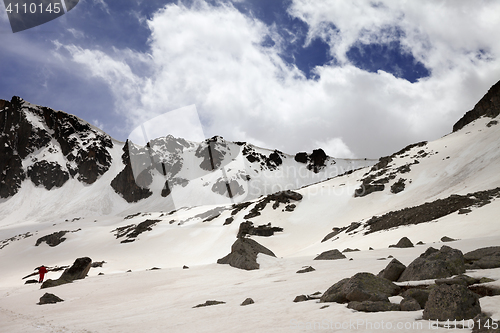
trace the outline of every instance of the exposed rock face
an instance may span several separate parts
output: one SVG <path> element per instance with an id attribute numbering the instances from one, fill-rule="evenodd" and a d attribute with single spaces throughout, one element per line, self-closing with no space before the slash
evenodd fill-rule
<path id="1" fill-rule="evenodd" d="M 349 301 L 356 301 L 360 302 L 367 301 L 378 301 L 389 302 L 388 297 L 391 296 L 397 295 L 400 289 L 397 285 L 386 279 L 378 277 L 370 273 L 356 273 L 353 277 L 344 279 L 331 286 L 321 297 L 320 302 L 330 302 L 345 303 Z"/>
<path id="2" fill-rule="evenodd" d="M 63 302 L 64 300 L 53 294 L 49 293 L 45 293 L 40 299 L 39 303 L 36 304 L 40 305 L 49 304 L 54 304 L 59 302 Z"/>
<path id="3" fill-rule="evenodd" d="M 387 279 L 391 281 L 397 281 L 406 268 L 406 266 L 394 258 L 391 261 L 377 276 L 380 277 Z"/>
<path id="4" fill-rule="evenodd" d="M 128 139 L 123 148 L 122 160 L 125 165 L 124 169 L 112 180 L 111 184 L 112 188 L 128 202 L 136 202 L 152 195 L 152 193 L 147 186 L 153 181 L 149 170 L 145 170 L 137 177 L 139 181 L 136 181 L 130 158 Z M 140 183 L 144 186 L 139 186 L 138 183 Z"/>
<path id="5" fill-rule="evenodd" d="M 270 222 L 266 225 L 262 225 L 255 227 L 254 227 L 252 222 L 248 221 L 240 223 L 240 227 L 237 236 L 237 238 L 242 238 L 246 236 L 247 235 L 252 235 L 268 237 L 274 235 L 275 232 L 282 232 L 284 228 L 278 227 L 273 227 Z"/>
<path id="6" fill-rule="evenodd" d="M 92 261 L 89 257 L 83 257 L 75 260 L 75 261 L 71 267 L 65 270 L 59 279 L 55 280 L 48 279 L 42 284 L 41 289 L 52 287 L 72 282 L 72 281 L 85 278 L 87 274 L 91 267 Z"/>
<path id="7" fill-rule="evenodd" d="M 481 309 L 478 295 L 469 290 L 465 287 L 460 285 L 439 285 L 431 291 L 423 313 L 423 319 L 438 320 L 446 321 L 447 320 L 454 320 L 471 319 L 481 313 Z"/>
<path id="8" fill-rule="evenodd" d="M 483 116 L 494 118 L 500 114 L 500 81 L 494 85 L 490 88 L 486 95 L 475 105 L 473 109 L 467 112 L 458 122 L 454 124 L 453 128 L 453 132 L 458 131 L 466 125 L 479 118 Z"/>
<path id="9" fill-rule="evenodd" d="M 162 221 L 163 220 L 157 220 L 147 219 L 137 225 L 133 224 L 125 226 L 112 230 L 115 234 L 116 238 L 126 237 L 126 239 L 121 241 L 121 243 L 128 243 L 132 242 L 141 234 L 148 231 L 151 231 L 153 226 Z"/>
<path id="10" fill-rule="evenodd" d="M 37 240 L 35 246 L 39 246 L 42 242 L 46 242 L 50 247 L 55 247 L 67 239 L 62 236 L 66 235 L 69 231 L 58 231 L 60 232 L 55 232 L 51 234 L 42 237 Z"/>
<path id="11" fill-rule="evenodd" d="M 317 256 L 314 260 L 331 260 L 344 259 L 347 257 L 346 256 L 342 254 L 339 250 L 335 249 L 327 251 L 326 251 Z"/>
<path id="12" fill-rule="evenodd" d="M 320 172 L 326 165 L 325 163 L 328 158 L 325 152 L 321 149 L 313 150 L 313 153 L 308 155 L 306 152 L 301 152 L 296 154 L 294 158 L 296 162 L 307 164 L 307 169 L 312 171 L 316 173 Z"/>
<path id="13" fill-rule="evenodd" d="M 5 174 L 0 174 L 0 197 L 6 198 L 17 193 L 21 181 L 28 176 L 36 186 L 43 186 L 48 189 L 55 187 L 60 187 L 71 177 L 76 178 L 83 183 L 92 184 L 103 174 L 108 170 L 111 164 L 111 157 L 107 149 L 113 147 L 111 137 L 97 130 L 87 123 L 74 116 L 48 108 L 35 106 L 14 95 L 11 101 L 0 101 L 0 128 L 2 128 L 2 135 L 0 139 L 0 170 L 5 170 Z M 62 155 L 66 163 L 62 165 L 57 162 L 48 162 L 44 160 L 39 160 L 31 154 L 37 151 L 43 151 L 44 155 Z M 22 167 L 22 161 L 28 159 L 30 167 L 26 170 Z"/>
<path id="14" fill-rule="evenodd" d="M 459 250 L 453 249 L 447 246 L 443 246 L 439 251 L 431 247 L 429 248 L 409 265 L 401 275 L 398 281 L 409 281 L 431 279 L 444 278 L 463 273 L 465 272 L 464 258 L 462 252 Z"/>
<path id="15" fill-rule="evenodd" d="M 500 267 L 500 246 L 496 246 L 494 247 L 490 247 L 482 248 L 469 252 L 464 255 L 465 262 L 468 269 L 485 269 L 496 268 Z"/>
<path id="16" fill-rule="evenodd" d="M 275 257 L 274 253 L 265 247 L 253 240 L 248 238 L 238 238 L 231 248 L 231 253 L 217 261 L 218 264 L 228 264 L 233 267 L 242 269 L 247 270 L 252 270 L 257 269 L 261 266 L 257 262 L 257 255 L 260 253 L 274 257 Z"/>
<path id="17" fill-rule="evenodd" d="M 389 247 L 398 248 L 407 248 L 414 247 L 413 243 L 406 237 L 404 237 L 400 239 L 398 243 L 394 245 L 390 245 Z"/>
<path id="18" fill-rule="evenodd" d="M 358 311 L 367 312 L 375 312 L 396 311 L 400 311 L 400 305 L 388 302 L 382 301 L 365 301 L 361 302 L 353 301 L 348 303 L 347 307 L 354 310 Z"/>

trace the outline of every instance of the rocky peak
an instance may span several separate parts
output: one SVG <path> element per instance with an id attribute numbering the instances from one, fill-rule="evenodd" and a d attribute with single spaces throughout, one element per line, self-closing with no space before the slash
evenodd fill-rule
<path id="1" fill-rule="evenodd" d="M 4 171 L 0 176 L 1 189 L 0 197 L 6 198 L 16 194 L 23 180 L 28 176 L 36 186 L 42 185 L 48 189 L 62 186 L 71 176 L 87 184 L 93 184 L 97 178 L 106 172 L 111 164 L 111 157 L 107 149 L 113 146 L 111 138 L 104 133 L 96 129 L 86 122 L 72 115 L 45 107 L 41 107 L 28 103 L 19 97 L 15 96 L 10 101 L 0 100 L 0 107 L 0 169 Z"/>
<path id="2" fill-rule="evenodd" d="M 453 132 L 458 131 L 466 125 L 479 118 L 485 116 L 493 118 L 497 117 L 500 113 L 500 81 L 491 87 L 484 97 L 476 104 L 474 108 L 466 113 L 458 122 L 454 124 L 453 128 Z"/>

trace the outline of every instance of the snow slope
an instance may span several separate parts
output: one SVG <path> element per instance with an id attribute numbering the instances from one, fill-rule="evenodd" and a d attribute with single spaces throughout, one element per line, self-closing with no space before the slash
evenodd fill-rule
<path id="1" fill-rule="evenodd" d="M 112 190 L 67 182 L 60 190 L 52 191 L 23 185 L 20 192 L 3 203 L 2 208 L 9 207 L 0 227 L 0 264 L 2 268 L 0 283 L 0 332 L 135 332 L 139 331 L 158 332 L 300 332 L 324 329 L 335 331 L 373 331 L 366 324 L 412 325 L 407 329 L 391 329 L 384 325 L 376 331 L 432 331 L 463 332 L 463 329 L 437 329 L 421 319 L 422 312 L 357 313 L 334 303 L 323 309 L 314 301 L 293 303 L 294 296 L 322 292 L 341 279 L 363 271 L 377 273 L 388 264 L 388 260 L 376 260 L 391 255 L 407 265 L 429 246 L 440 248 L 443 235 L 459 240 L 448 245 L 466 252 L 482 247 L 500 245 L 500 229 L 498 225 L 500 198 L 492 197 L 489 202 L 470 206 L 467 213 L 453 212 L 426 222 L 371 232 L 368 222 L 372 217 L 438 200 L 500 187 L 500 125 L 491 125 L 492 118 L 479 118 L 461 129 L 438 140 L 404 149 L 382 163 L 297 189 L 303 197 L 292 211 L 285 210 L 285 204 L 267 204 L 257 217 L 246 217 L 264 197 L 251 199 L 247 207 L 233 214 L 235 208 L 231 202 L 226 202 L 178 208 L 173 214 L 152 199 L 128 205 Z M 277 258 L 259 256 L 261 268 L 255 271 L 245 271 L 214 263 L 229 252 L 241 222 L 248 220 L 257 225 L 270 223 L 284 229 L 270 237 L 251 237 L 275 253 Z M 87 279 L 48 290 L 39 290 L 37 285 L 23 285 L 21 278 L 41 264 L 52 266 L 68 265 L 81 256 L 89 256 L 95 261 L 107 261 L 102 268 L 92 268 Z M 140 234 L 132 243 L 120 243 L 125 238 L 116 238 L 117 228 L 135 225 L 148 220 L 156 220 L 151 230 Z M 354 260 L 312 261 L 318 253 L 332 249 L 358 248 L 362 251 L 346 254 Z M 54 248 L 45 243 L 35 246 L 37 238 L 62 230 L 67 231 L 66 240 Z M 500 321 L 500 296 L 481 298 L 482 309 Z M 35 304 L 45 291 L 54 293 L 66 301 L 55 305 L 39 306 Z M 78 215 L 84 211 L 82 204 L 109 206 L 102 198 L 108 196 L 112 207 L 105 215 L 100 212 Z M 500 269 L 469 271 L 469 275 L 496 279 L 493 285 L 500 286 Z M 426 244 L 408 249 L 387 248 L 405 235 L 414 243 L 422 241 Z M 49 205 L 40 217 L 33 213 L 29 215 L 16 211 L 27 205 Z M 353 222 L 360 224 L 350 231 L 345 230 L 327 241 L 321 242 L 332 229 L 353 226 Z M 192 308 L 208 300 L 219 300 L 227 303 L 203 308 Z M 374 184 L 385 186 L 372 193 L 356 192 L 362 185 L 367 189 Z M 294 273 L 305 265 L 312 265 L 317 271 L 304 274 Z M 404 178 L 405 189 L 393 194 L 391 187 Z M 249 296 L 257 303 L 244 307 L 238 305 Z M 203 191 L 185 193 L 185 198 L 205 195 Z M 73 193 L 76 198 L 65 198 L 62 193 Z M 33 192 L 48 201 L 38 202 Z M 58 278 L 58 273 L 49 273 L 47 278 Z M 155 266 L 163 269 L 150 271 Z M 227 224 L 229 216 L 234 220 Z"/>

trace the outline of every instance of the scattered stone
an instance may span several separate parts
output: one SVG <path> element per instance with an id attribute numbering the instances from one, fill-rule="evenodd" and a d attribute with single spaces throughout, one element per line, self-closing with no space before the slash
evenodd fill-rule
<path id="1" fill-rule="evenodd" d="M 347 257 L 346 256 L 342 254 L 339 250 L 335 249 L 327 251 L 326 251 L 317 256 L 314 260 L 331 260 L 344 259 Z"/>
<path id="2" fill-rule="evenodd" d="M 297 295 L 293 301 L 294 302 L 301 302 L 311 300 L 308 296 L 304 295 L 299 295 L 298 297 Z"/>
<path id="3" fill-rule="evenodd" d="M 155 267 L 152 268 L 148 270 L 152 271 L 157 270 L 161 270 L 161 268 Z"/>
<path id="4" fill-rule="evenodd" d="M 470 213 L 472 210 L 468 208 L 462 208 L 458 210 L 458 213 L 459 215 L 466 214 Z"/>
<path id="5" fill-rule="evenodd" d="M 185 265 L 184 264 L 183 269 L 189 269 L 189 267 Z"/>
<path id="6" fill-rule="evenodd" d="M 365 301 L 361 302 L 357 301 L 353 301 L 348 303 L 347 307 L 354 310 L 358 311 L 367 312 L 377 312 L 396 311 L 400 311 L 400 305 L 388 302 L 382 301 Z"/>
<path id="7" fill-rule="evenodd" d="M 260 253 L 274 257 L 276 255 L 270 250 L 253 240 L 248 238 L 238 238 L 232 246 L 231 251 L 228 255 L 223 258 L 217 260 L 217 264 L 228 264 L 233 267 L 242 269 L 247 270 L 251 270 L 258 269 L 259 265 L 257 262 L 257 255 Z"/>
<path id="8" fill-rule="evenodd" d="M 232 217 L 227 218 L 225 221 L 223 225 L 227 225 L 231 224 L 234 220 L 234 217 L 230 216 Z"/>
<path id="9" fill-rule="evenodd" d="M 248 305 L 253 304 L 255 303 L 252 298 L 247 298 L 239 305 L 244 306 Z"/>
<path id="10" fill-rule="evenodd" d="M 371 247 L 369 247 L 369 250 L 375 250 Z"/>
<path id="11" fill-rule="evenodd" d="M 425 243 L 421 241 L 420 240 L 417 244 L 416 242 L 416 245 L 424 245 Z"/>
<path id="12" fill-rule="evenodd" d="M 34 284 L 39 283 L 39 281 L 32 279 L 28 280 L 24 283 L 27 284 Z"/>
<path id="13" fill-rule="evenodd" d="M 343 252 L 355 252 L 360 251 L 360 250 L 356 248 L 357 249 L 353 249 L 347 248 L 342 251 Z"/>
<path id="14" fill-rule="evenodd" d="M 127 270 L 126 273 L 128 273 L 132 272 L 132 270 Z"/>
<path id="15" fill-rule="evenodd" d="M 407 248 L 414 247 L 413 243 L 406 237 L 404 237 L 400 239 L 398 243 L 394 245 L 390 245 L 389 248 Z"/>
<path id="16" fill-rule="evenodd" d="M 297 273 L 305 273 L 315 271 L 315 270 L 312 266 L 308 266 L 308 267 L 302 269 L 296 272 Z"/>
<path id="17" fill-rule="evenodd" d="M 102 262 L 92 262 L 91 267 L 91 268 L 95 268 L 102 267 L 104 263 L 107 263 L 104 261 L 100 261 Z"/>
<path id="18" fill-rule="evenodd" d="M 481 309 L 479 301 L 479 296 L 461 285 L 439 285 L 432 289 L 424 309 L 423 316 L 423 320 L 441 320 L 439 321 L 470 319 L 481 313 Z"/>
<path id="19" fill-rule="evenodd" d="M 457 240 L 452 238 L 445 236 L 441 238 L 441 242 L 450 242 L 455 241 Z"/>
<path id="20" fill-rule="evenodd" d="M 207 300 L 205 303 L 199 304 L 193 307 L 194 308 L 196 308 L 210 306 L 221 304 L 225 304 L 225 302 L 221 301 L 211 300 Z"/>
<path id="21" fill-rule="evenodd" d="M 52 287 L 64 284 L 73 282 L 75 280 L 84 279 L 89 271 L 91 267 L 92 260 L 88 257 L 83 257 L 75 260 L 72 266 L 64 271 L 59 279 L 55 280 L 48 279 L 42 284 L 41 289 Z"/>
<path id="22" fill-rule="evenodd" d="M 320 302 L 330 302 L 345 303 L 349 301 L 357 301 L 361 302 L 366 300 L 373 301 L 380 301 L 389 302 L 388 297 L 397 295 L 400 289 L 397 285 L 386 279 L 378 277 L 370 273 L 356 273 L 353 277 L 344 279 L 331 286 L 323 295 L 320 300 Z"/>
<path id="23" fill-rule="evenodd" d="M 285 211 L 289 212 L 293 212 L 296 207 L 296 205 L 295 204 L 292 204 L 285 206 Z"/>
<path id="24" fill-rule="evenodd" d="M 50 304 L 54 304 L 59 302 L 63 302 L 64 300 L 53 294 L 49 293 L 45 293 L 40 299 L 38 305 Z"/>
<path id="25" fill-rule="evenodd" d="M 497 120 L 493 120 L 489 122 L 488 122 L 486 126 L 489 127 L 493 126 L 498 124 L 498 121 Z"/>
<path id="26" fill-rule="evenodd" d="M 104 273 L 100 272 L 98 275 L 100 276 L 105 275 Z"/>
<path id="27" fill-rule="evenodd" d="M 391 281 L 398 281 L 399 278 L 406 268 L 406 266 L 394 258 L 391 261 L 377 276 L 380 277 L 387 279 Z"/>
<path id="28" fill-rule="evenodd" d="M 405 298 L 401 301 L 400 306 L 401 311 L 418 311 L 422 309 L 418 301 L 413 298 L 409 297 Z"/>
<path id="29" fill-rule="evenodd" d="M 320 309 L 324 309 L 330 306 L 328 305 L 323 305 L 325 306 L 321 306 Z"/>
<path id="30" fill-rule="evenodd" d="M 444 245 L 438 250 L 430 247 L 407 267 L 398 280 L 399 282 L 408 281 L 412 281 L 430 279 L 434 279 L 450 277 L 454 275 L 465 273 L 464 257 L 461 251 Z"/>

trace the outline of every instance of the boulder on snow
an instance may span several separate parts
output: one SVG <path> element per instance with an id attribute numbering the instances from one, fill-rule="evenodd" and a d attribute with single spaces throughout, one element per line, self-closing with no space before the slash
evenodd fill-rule
<path id="1" fill-rule="evenodd" d="M 423 319 L 428 320 L 441 320 L 439 321 L 470 319 L 481 313 L 481 309 L 479 301 L 479 296 L 461 285 L 437 285 L 430 293 L 429 298 L 425 306 L 423 314 Z"/>
<path id="2" fill-rule="evenodd" d="M 406 237 L 404 237 L 400 239 L 398 243 L 394 245 L 391 245 L 388 247 L 393 248 L 407 248 L 414 247 L 413 243 Z"/>
<path id="3" fill-rule="evenodd" d="M 391 261 L 377 276 L 380 277 L 387 279 L 391 281 L 397 281 L 406 268 L 406 266 L 394 258 Z"/>
<path id="4" fill-rule="evenodd" d="M 481 269 L 500 268 L 500 246 L 495 246 L 493 247 L 489 247 L 477 249 L 473 251 L 469 252 L 464 255 L 465 262 L 468 269 Z"/>
<path id="5" fill-rule="evenodd" d="M 331 286 L 320 298 L 320 302 L 330 302 L 345 303 L 349 301 L 356 301 L 360 302 L 367 301 L 380 301 L 389 302 L 388 297 L 396 295 L 401 288 L 386 279 L 378 277 L 370 273 L 363 272 L 355 274 L 353 277 L 344 279 Z"/>
<path id="6" fill-rule="evenodd" d="M 50 304 L 54 304 L 59 302 L 63 302 L 64 300 L 53 294 L 49 293 L 45 293 L 40 299 L 38 305 Z"/>
<path id="7" fill-rule="evenodd" d="M 225 304 L 225 302 L 221 301 L 211 300 L 207 300 L 205 303 L 199 304 L 193 307 L 194 308 L 196 308 L 210 306 L 221 304 Z"/>
<path id="8" fill-rule="evenodd" d="M 231 252 L 226 256 L 222 258 L 217 260 L 217 264 L 228 264 L 233 267 L 247 270 L 251 270 L 258 269 L 259 265 L 257 262 L 257 255 L 260 253 L 274 257 L 276 255 L 270 250 L 253 240 L 248 238 L 238 238 L 233 244 L 231 248 Z"/>
<path id="9" fill-rule="evenodd" d="M 55 280 L 48 279 L 42 284 L 41 289 L 52 287 L 72 282 L 72 281 L 85 278 L 87 274 L 91 267 L 92 261 L 89 257 L 83 257 L 75 260 L 75 261 L 71 267 L 65 270 L 59 279 Z"/>
<path id="10" fill-rule="evenodd" d="M 255 303 L 253 299 L 251 298 L 247 298 L 239 305 L 244 306 L 248 305 L 253 304 Z"/>
<path id="11" fill-rule="evenodd" d="M 461 251 L 444 245 L 438 250 L 430 247 L 407 267 L 398 280 L 398 282 L 407 281 L 444 278 L 463 273 L 465 272 L 464 257 Z"/>
<path id="12" fill-rule="evenodd" d="M 357 301 L 353 301 L 348 303 L 347 307 L 354 310 L 364 312 L 377 312 L 396 311 L 400 311 L 400 305 L 384 301 L 365 301 L 361 302 Z"/>
<path id="13" fill-rule="evenodd" d="M 24 283 L 27 284 L 34 284 L 39 282 L 40 281 L 33 279 L 29 279 L 31 280 L 28 280 Z"/>
<path id="14" fill-rule="evenodd" d="M 402 297 L 415 299 L 418 303 L 421 309 L 425 308 L 425 304 L 427 303 L 429 297 L 430 291 L 430 290 L 416 288 L 412 288 L 405 291 L 401 294 Z"/>
<path id="15" fill-rule="evenodd" d="M 331 260 L 344 259 L 347 257 L 346 256 L 342 254 L 339 250 L 335 249 L 327 251 L 326 251 L 317 256 L 314 260 Z"/>
<path id="16" fill-rule="evenodd" d="M 440 239 L 442 243 L 443 242 L 451 242 L 456 241 L 456 239 L 451 238 L 447 236 L 445 236 Z"/>
<path id="17" fill-rule="evenodd" d="M 311 266 L 307 266 L 309 267 L 306 267 L 296 272 L 297 273 L 305 273 L 315 271 L 315 269 Z"/>
<path id="18" fill-rule="evenodd" d="M 418 311 L 422 309 L 418 301 L 413 298 L 409 297 L 405 298 L 401 301 L 400 306 L 401 311 Z"/>

